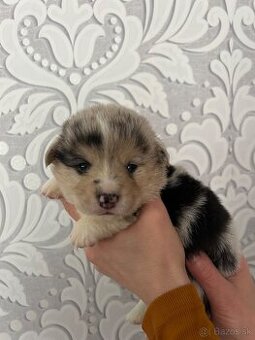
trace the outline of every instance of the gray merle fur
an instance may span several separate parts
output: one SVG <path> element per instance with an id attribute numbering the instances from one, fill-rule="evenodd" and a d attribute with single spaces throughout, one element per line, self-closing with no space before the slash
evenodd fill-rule
<path id="1" fill-rule="evenodd" d="M 206 252 L 217 268 L 218 268 L 224 273 L 234 272 L 237 266 L 238 260 L 224 237 L 229 230 L 231 219 L 230 215 L 220 202 L 217 196 L 207 187 L 186 173 L 180 173 L 178 176 L 178 181 L 168 183 L 161 193 L 161 198 L 165 205 L 172 221 L 173 225 L 178 229 L 182 228 L 180 223 L 182 214 L 194 204 L 199 197 L 205 197 L 205 202 L 197 211 L 195 221 L 192 222 L 190 227 L 189 240 L 184 246 L 185 252 L 187 258 L 200 251 Z M 176 168 L 169 165 L 167 174 L 169 179 L 174 175 Z"/>

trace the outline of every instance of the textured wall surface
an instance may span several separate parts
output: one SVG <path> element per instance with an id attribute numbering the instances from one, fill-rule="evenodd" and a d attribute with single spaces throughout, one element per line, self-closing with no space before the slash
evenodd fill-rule
<path id="1" fill-rule="evenodd" d="M 187 167 L 191 173 L 210 185 L 233 215 L 243 250 L 255 274 L 255 91 L 255 0 L 116 0 L 0 0 L 0 298 L 0 340 L 7 340 L 65 340 L 98 339 L 113 340 L 144 339 L 141 329 L 125 322 L 124 316 L 135 303 L 132 294 L 96 271 L 86 260 L 82 251 L 74 251 L 68 240 L 72 222 L 59 204 L 41 197 L 38 189 L 51 173 L 43 165 L 43 157 L 50 142 L 66 119 L 78 109 L 96 102 L 116 102 L 135 108 L 148 118 L 168 148 L 172 163 L 179 162 Z"/>

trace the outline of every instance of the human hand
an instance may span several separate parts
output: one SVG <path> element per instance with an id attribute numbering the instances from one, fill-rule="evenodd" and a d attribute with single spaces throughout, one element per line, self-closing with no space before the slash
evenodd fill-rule
<path id="1" fill-rule="evenodd" d="M 211 309 L 212 317 L 215 327 L 215 331 L 222 339 L 241 340 L 255 340 L 255 284 L 250 274 L 248 264 L 243 256 L 240 263 L 240 267 L 237 273 L 227 279 L 223 277 L 210 260 L 203 252 L 187 261 L 187 267 L 192 275 L 204 290 L 209 300 Z"/>
<path id="2" fill-rule="evenodd" d="M 99 271 L 110 277 L 134 293 L 147 304 L 151 302 L 157 297 L 170 290 L 186 284 L 190 282 L 185 269 L 185 259 L 184 250 L 180 240 L 170 220 L 164 204 L 159 199 L 145 205 L 142 210 L 137 221 L 125 230 L 121 231 L 113 237 L 99 242 L 95 246 L 84 249 L 89 260 L 96 265 Z M 79 217 L 73 206 L 63 201 L 65 207 L 74 219 L 78 219 Z"/>

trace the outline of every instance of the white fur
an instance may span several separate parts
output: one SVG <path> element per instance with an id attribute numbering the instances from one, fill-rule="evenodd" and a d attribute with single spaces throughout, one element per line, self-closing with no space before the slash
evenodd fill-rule
<path id="1" fill-rule="evenodd" d="M 78 221 L 74 223 L 74 226 L 70 236 L 71 240 L 75 247 L 84 248 L 82 247 L 90 246 L 94 244 L 100 240 L 110 237 L 129 226 L 131 224 L 135 222 L 136 216 L 130 215 L 132 216 L 124 217 L 117 215 L 86 215 L 79 212 L 81 217 Z M 42 188 L 42 194 L 48 197 L 53 198 L 57 198 L 61 196 L 61 191 L 55 178 L 52 178 L 45 183 Z"/>
<path id="2" fill-rule="evenodd" d="M 108 136 L 109 134 L 109 127 L 107 122 L 101 117 L 100 118 L 98 114 L 97 116 L 97 121 L 99 122 L 100 126 L 103 136 Z"/>
<path id="3" fill-rule="evenodd" d="M 233 221 L 231 221 L 231 224 L 227 227 L 227 231 L 221 236 L 223 241 L 222 243 L 226 248 L 226 244 L 228 245 L 238 262 L 237 268 L 235 268 L 234 272 L 229 270 L 223 270 L 222 268 L 218 268 L 224 276 L 225 277 L 229 277 L 236 273 L 237 269 L 238 271 L 241 255 L 241 245 L 236 233 L 236 230 L 232 224 L 233 224 Z M 219 242 L 219 247 L 221 246 L 221 242 Z"/>
<path id="4" fill-rule="evenodd" d="M 131 311 L 127 314 L 126 319 L 130 322 L 136 324 L 141 324 L 143 321 L 144 317 L 147 307 L 145 303 L 141 300 L 140 300 Z"/>
<path id="5" fill-rule="evenodd" d="M 55 177 L 53 177 L 50 179 L 45 183 L 44 184 L 41 189 L 41 194 L 43 194 L 45 196 L 53 199 L 57 199 L 61 197 L 62 195 L 62 193 L 56 180 Z"/>
<path id="6" fill-rule="evenodd" d="M 202 206 L 206 203 L 206 197 L 202 196 L 200 196 L 192 205 L 192 206 L 187 207 L 181 216 L 180 221 L 179 223 L 181 227 L 179 231 L 179 234 L 183 242 L 184 246 L 186 246 L 190 243 L 191 239 L 190 238 L 191 226 L 193 222 L 197 219 L 198 212 Z"/>
<path id="7" fill-rule="evenodd" d="M 168 186 L 174 187 L 175 186 L 179 184 L 179 176 L 182 174 L 186 174 L 186 171 L 180 166 L 176 166 L 175 169 L 174 173 L 172 174 L 170 178 L 169 177 L 167 182 Z"/>
<path id="8" fill-rule="evenodd" d="M 73 244 L 77 247 L 81 247 L 81 248 L 94 245 L 97 242 L 103 239 L 108 238 L 119 232 L 127 227 L 136 220 L 136 217 L 132 216 L 128 218 L 125 218 L 121 216 L 113 215 L 86 215 L 82 214 L 80 219 L 75 223 L 70 237 Z"/>

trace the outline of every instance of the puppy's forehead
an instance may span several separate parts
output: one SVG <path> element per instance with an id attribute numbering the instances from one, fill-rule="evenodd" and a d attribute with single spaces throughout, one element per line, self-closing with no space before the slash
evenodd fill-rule
<path id="1" fill-rule="evenodd" d="M 112 105 L 98 105 L 86 110 L 79 112 L 74 116 L 69 119 L 63 128 L 63 136 L 70 144 L 77 145 L 75 144 L 101 149 L 110 148 L 113 152 L 113 149 L 117 149 L 124 146 L 128 143 L 129 147 L 133 146 L 143 152 L 147 151 L 149 147 L 149 132 L 150 132 L 145 120 L 133 112 L 126 109 L 125 108 Z"/>
<path id="2" fill-rule="evenodd" d="M 142 126 L 142 122 L 139 116 L 135 116 L 128 112 L 117 114 L 107 117 L 107 124 L 109 128 L 109 132 L 108 136 L 109 138 L 109 142 L 112 146 L 116 143 L 121 143 L 122 146 L 126 144 L 126 143 L 136 148 L 141 150 L 142 152 L 146 152 L 149 148 L 149 142 L 148 137 Z"/>

